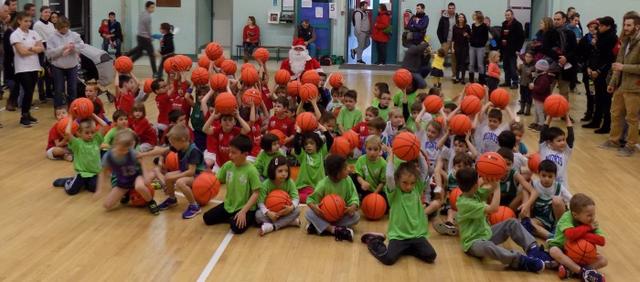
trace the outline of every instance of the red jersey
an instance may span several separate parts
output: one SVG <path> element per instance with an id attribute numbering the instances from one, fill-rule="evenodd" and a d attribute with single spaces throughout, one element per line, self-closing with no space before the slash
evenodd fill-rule
<path id="1" fill-rule="evenodd" d="M 294 135 L 295 131 L 295 124 L 293 120 L 289 117 L 287 115 L 284 119 L 280 119 L 275 115 L 269 119 L 268 130 L 278 129 L 284 133 L 287 137 Z"/>
<path id="2" fill-rule="evenodd" d="M 361 147 L 362 148 L 366 147 L 364 146 L 366 139 L 369 135 L 369 130 L 366 121 L 362 121 L 358 123 L 352 128 L 353 131 L 359 135 Z"/>
<path id="3" fill-rule="evenodd" d="M 250 155 L 256 157 L 259 153 L 261 149 L 260 145 L 262 137 L 261 126 L 262 122 L 262 118 L 257 118 L 255 122 L 251 127 L 250 125 L 251 131 L 249 137 L 252 139 L 253 143 L 252 152 L 251 150 Z"/>
<path id="4" fill-rule="evenodd" d="M 168 116 L 170 111 L 172 110 L 173 102 L 169 95 L 165 93 L 165 94 L 156 95 L 155 99 L 158 110 L 158 114 L 157 123 L 167 125 L 169 124 L 169 118 Z"/>
<path id="5" fill-rule="evenodd" d="M 224 133 L 221 126 L 214 126 L 212 134 L 207 136 L 207 151 L 214 153 L 216 156 L 216 164 L 220 167 L 229 160 L 230 143 L 233 138 L 241 134 L 241 129 L 238 127 L 233 127 L 231 131 Z"/>
<path id="6" fill-rule="evenodd" d="M 104 106 L 101 99 L 99 98 L 95 98 L 92 102 L 94 106 L 94 113 L 103 120 L 106 121 L 107 121 L 106 117 L 105 116 Z"/>
<path id="7" fill-rule="evenodd" d="M 58 132 L 57 127 L 56 128 L 57 123 L 53 125 L 49 131 L 48 137 L 48 141 L 46 149 L 47 150 L 55 146 L 55 140 L 59 140 L 63 138 L 63 136 Z"/>
<path id="8" fill-rule="evenodd" d="M 135 101 L 135 97 L 134 97 L 133 93 L 129 91 L 125 93 L 121 93 L 116 97 L 115 106 L 117 110 L 121 110 L 125 112 L 130 116 L 132 113 L 132 109 L 134 105 Z"/>
<path id="9" fill-rule="evenodd" d="M 174 81 L 173 84 L 174 90 L 172 93 L 168 93 L 172 101 L 172 108 L 181 110 L 186 116 L 186 120 L 190 120 L 191 108 L 184 95 L 191 95 L 189 94 L 184 94 L 188 91 L 189 85 L 186 81 L 184 82 Z"/>
<path id="10" fill-rule="evenodd" d="M 270 92 L 268 85 L 263 85 L 262 88 L 261 94 L 262 100 L 264 103 L 267 109 L 268 110 L 270 111 L 273 107 L 273 102 L 269 96 Z"/>
<path id="11" fill-rule="evenodd" d="M 144 118 L 138 119 L 129 118 L 129 125 L 131 129 L 135 132 L 139 139 L 139 144 L 147 143 L 154 146 L 158 143 L 157 139 L 157 135 L 156 131 L 146 118 L 142 117 Z"/>

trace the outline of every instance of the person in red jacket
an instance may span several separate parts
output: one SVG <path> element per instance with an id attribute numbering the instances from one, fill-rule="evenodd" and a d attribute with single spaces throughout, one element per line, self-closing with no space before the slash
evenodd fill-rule
<path id="1" fill-rule="evenodd" d="M 150 150 L 154 148 L 158 143 L 158 139 L 156 130 L 146 118 L 146 111 L 144 103 L 139 102 L 134 105 L 133 109 L 132 116 L 129 120 L 129 126 L 136 134 L 138 136 L 139 142 L 138 141 L 140 151 L 145 152 Z"/>
<path id="2" fill-rule="evenodd" d="M 244 26 L 243 33 L 243 39 L 244 59 L 244 63 L 248 63 L 249 60 L 253 53 L 254 49 L 258 47 L 260 43 L 260 28 L 256 24 L 256 20 L 254 16 L 249 16 L 247 22 L 248 23 Z"/>
<path id="3" fill-rule="evenodd" d="M 391 35 L 391 16 L 385 4 L 380 4 L 378 8 L 378 14 L 375 21 L 372 37 L 377 56 L 377 64 L 382 65 L 386 64 L 386 56 L 387 50 L 386 46 L 390 39 Z"/>

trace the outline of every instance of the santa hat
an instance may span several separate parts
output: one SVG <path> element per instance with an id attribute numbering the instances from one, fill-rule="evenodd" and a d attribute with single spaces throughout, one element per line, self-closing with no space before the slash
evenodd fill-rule
<path id="1" fill-rule="evenodd" d="M 292 47 L 293 48 L 300 47 L 306 49 L 306 47 L 304 39 L 300 38 L 296 38 L 293 40 Z"/>

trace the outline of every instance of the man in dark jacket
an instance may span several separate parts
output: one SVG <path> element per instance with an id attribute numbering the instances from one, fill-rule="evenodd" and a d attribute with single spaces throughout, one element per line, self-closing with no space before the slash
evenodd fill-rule
<path id="1" fill-rule="evenodd" d="M 438 39 L 442 47 L 448 55 L 451 50 L 452 46 L 452 42 L 453 28 L 455 26 L 458 15 L 456 12 L 456 7 L 455 3 L 451 2 L 447 5 L 447 10 L 443 12 L 438 24 L 437 33 Z M 451 63 L 452 77 L 455 77 L 456 71 L 457 73 L 455 56 L 451 56 Z"/>
<path id="2" fill-rule="evenodd" d="M 110 12 L 108 16 L 109 18 L 109 23 L 108 23 L 110 35 L 113 42 L 113 46 L 115 50 L 115 56 L 117 57 L 121 56 L 121 47 L 123 39 L 123 35 L 121 25 L 116 19 L 116 15 L 115 12 Z"/>
<path id="3" fill-rule="evenodd" d="M 577 74 L 577 60 L 578 56 L 577 47 L 577 43 L 575 39 L 575 33 L 566 28 L 567 18 L 565 12 L 559 11 L 554 14 L 553 18 L 554 28 L 545 33 L 542 52 L 553 62 L 551 71 L 558 74 L 558 86 L 560 94 L 567 98 L 570 90 L 570 82 L 576 80 Z"/>
<path id="4" fill-rule="evenodd" d="M 501 40 L 500 42 L 501 56 L 503 60 L 505 75 L 505 82 L 502 86 L 510 87 L 513 89 L 518 89 L 517 58 L 524 42 L 525 38 L 522 24 L 514 18 L 513 12 L 510 8 L 505 11 L 505 20 L 502 24 L 501 31 Z"/>
<path id="5" fill-rule="evenodd" d="M 431 71 L 430 65 L 431 51 L 430 45 L 426 42 L 422 41 L 419 45 L 412 45 L 405 51 L 404 58 L 402 62 L 402 67 L 408 70 L 412 73 L 413 79 L 413 83 L 414 89 L 424 89 L 427 85 L 425 79 Z"/>
<path id="6" fill-rule="evenodd" d="M 422 2 L 416 5 L 416 13 L 411 18 L 408 23 L 408 29 L 410 34 L 410 38 L 409 42 L 414 45 L 418 45 L 422 42 L 427 30 L 429 22 L 429 17 L 425 14 L 424 9 L 425 11 L 425 6 Z"/>

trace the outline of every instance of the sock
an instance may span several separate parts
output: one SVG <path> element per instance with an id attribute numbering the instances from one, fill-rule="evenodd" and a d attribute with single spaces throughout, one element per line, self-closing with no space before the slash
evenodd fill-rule
<path id="1" fill-rule="evenodd" d="M 265 234 L 269 233 L 273 231 L 274 231 L 274 225 L 270 223 L 263 223 L 261 226 L 262 233 Z"/>

